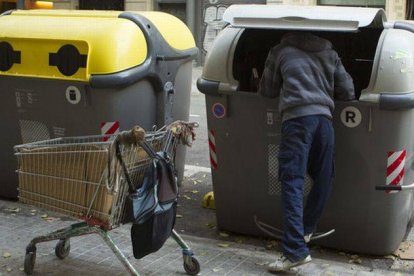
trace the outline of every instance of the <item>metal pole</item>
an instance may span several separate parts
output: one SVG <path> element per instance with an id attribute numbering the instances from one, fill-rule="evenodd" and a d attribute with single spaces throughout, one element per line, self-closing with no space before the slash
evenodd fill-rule
<path id="1" fill-rule="evenodd" d="M 195 37 L 195 2 L 197 1 L 191 0 L 186 0 L 186 22 L 188 27 Z"/>

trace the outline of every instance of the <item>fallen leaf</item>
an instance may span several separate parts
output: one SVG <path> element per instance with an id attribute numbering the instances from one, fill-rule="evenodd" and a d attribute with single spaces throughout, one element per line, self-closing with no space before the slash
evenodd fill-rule
<path id="1" fill-rule="evenodd" d="M 183 218 L 183 215 L 178 214 L 177 213 L 176 218 Z"/>
<path id="2" fill-rule="evenodd" d="M 3 255 L 4 258 L 10 258 L 11 257 L 11 253 L 7 252 L 6 251 Z"/>
<path id="3" fill-rule="evenodd" d="M 191 198 L 189 196 L 185 195 L 181 196 L 189 200 L 191 200 Z"/>
<path id="4" fill-rule="evenodd" d="M 48 256 L 50 254 L 46 253 L 40 253 L 40 255 L 44 256 Z"/>
<path id="5" fill-rule="evenodd" d="M 35 216 L 37 214 L 35 213 L 31 213 L 32 216 Z"/>
<path id="6" fill-rule="evenodd" d="M 271 240 L 270 243 L 271 244 L 275 246 L 278 245 L 278 242 L 274 240 Z"/>
<path id="7" fill-rule="evenodd" d="M 264 266 L 270 263 L 268 262 L 259 262 L 257 263 L 254 264 L 260 266 Z"/>
<path id="8" fill-rule="evenodd" d="M 229 237 L 229 234 L 222 232 L 221 232 L 218 234 L 222 237 L 226 237 L 225 238 Z"/>
<path id="9" fill-rule="evenodd" d="M 23 267 L 19 267 L 20 272 L 21 271 L 24 271 L 24 268 Z"/>
<path id="10" fill-rule="evenodd" d="M 389 259 L 394 260 L 396 259 L 396 257 L 392 255 L 388 255 L 384 256 L 385 259 Z"/>
<path id="11" fill-rule="evenodd" d="M 211 270 L 216 273 L 217 272 L 218 272 L 222 269 L 218 268 L 215 268 Z"/>
<path id="12" fill-rule="evenodd" d="M 11 272 L 13 270 L 11 268 L 7 268 L 6 270 L 7 272 Z"/>
<path id="13" fill-rule="evenodd" d="M 193 180 L 193 184 L 196 185 L 197 185 L 197 181 L 195 180 Z"/>
<path id="14" fill-rule="evenodd" d="M 243 243 L 243 239 L 239 238 L 235 239 L 235 242 L 239 244 L 242 244 Z"/>
<path id="15" fill-rule="evenodd" d="M 32 209 L 31 212 L 37 212 L 37 210 L 36 209 Z"/>
<path id="16" fill-rule="evenodd" d="M 49 215 L 45 214 L 40 217 L 42 218 L 47 218 L 48 216 Z"/>
<path id="17" fill-rule="evenodd" d="M 206 176 L 206 174 L 205 174 L 201 177 L 205 178 Z"/>
<path id="18" fill-rule="evenodd" d="M 360 257 L 357 255 L 351 255 L 351 257 L 350 255 L 351 259 L 357 259 Z"/>
<path id="19" fill-rule="evenodd" d="M 200 191 L 195 190 L 192 190 L 191 192 L 192 194 L 196 194 Z"/>
<path id="20" fill-rule="evenodd" d="M 212 229 L 216 228 L 216 225 L 213 223 L 209 223 L 205 225 L 209 228 Z"/>
<path id="21" fill-rule="evenodd" d="M 347 262 L 349 263 L 358 264 L 362 264 L 362 260 L 360 259 L 351 259 Z"/>
<path id="22" fill-rule="evenodd" d="M 217 245 L 220 247 L 225 248 L 229 247 L 229 244 L 225 243 L 221 243 Z"/>

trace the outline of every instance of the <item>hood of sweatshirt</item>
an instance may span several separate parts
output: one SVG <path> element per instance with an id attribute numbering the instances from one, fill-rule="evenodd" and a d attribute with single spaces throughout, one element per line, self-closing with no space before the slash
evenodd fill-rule
<path id="1" fill-rule="evenodd" d="M 282 37 L 282 43 L 285 43 L 302 50 L 312 52 L 318 52 L 329 49 L 332 49 L 332 45 L 330 41 L 327 40 L 314 35 L 309 33 L 301 32 L 295 32 L 291 33 L 288 33 Z"/>

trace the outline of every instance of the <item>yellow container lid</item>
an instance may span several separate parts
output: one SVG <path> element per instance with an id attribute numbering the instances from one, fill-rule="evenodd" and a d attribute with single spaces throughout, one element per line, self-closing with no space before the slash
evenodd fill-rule
<path id="1" fill-rule="evenodd" d="M 111 11 L 26 10 L 22 11 L 14 11 L 10 15 L 0 16 L 0 59 L 8 56 L 6 64 L 0 60 L 0 75 L 20 76 L 42 78 L 67 79 L 73 80 L 88 81 L 92 75 L 105 75 L 120 72 L 140 65 L 144 63 L 148 55 L 147 42 L 141 29 L 132 21 L 118 17 L 122 12 Z M 191 33 L 183 22 L 173 16 L 158 12 L 143 12 L 138 14 L 151 21 L 171 48 L 181 51 L 194 48 L 195 44 Z"/>

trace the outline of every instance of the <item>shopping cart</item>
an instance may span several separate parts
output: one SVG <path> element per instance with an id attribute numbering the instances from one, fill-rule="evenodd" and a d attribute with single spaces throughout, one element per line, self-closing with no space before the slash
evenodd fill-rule
<path id="1" fill-rule="evenodd" d="M 142 141 L 138 144 L 134 130 L 115 135 L 59 138 L 45 141 L 15 146 L 15 152 L 18 162 L 19 190 L 19 198 L 21 202 L 37 206 L 84 220 L 63 229 L 32 239 L 26 248 L 26 253 L 24 263 L 24 270 L 28 275 L 33 273 L 36 257 L 36 244 L 54 240 L 59 240 L 55 248 L 55 253 L 58 258 L 63 259 L 68 256 L 70 249 L 70 238 L 91 234 L 99 234 L 128 271 L 133 275 L 139 274 L 114 242 L 108 232 L 123 223 L 126 216 L 125 203 L 128 192 L 128 185 L 116 154 L 118 150 L 128 173 L 128 177 L 136 184 L 142 184 L 145 172 L 151 162 L 151 158 L 143 148 L 147 147 L 157 151 L 165 151 L 173 158 L 178 141 L 188 141 L 188 133 L 192 133 L 193 125 L 182 122 L 177 122 L 163 130 L 148 132 L 137 132 L 143 134 Z M 183 255 L 183 265 L 187 274 L 192 275 L 199 274 L 200 266 L 191 249 L 179 235 L 173 230 L 171 235 L 182 249 Z"/>

